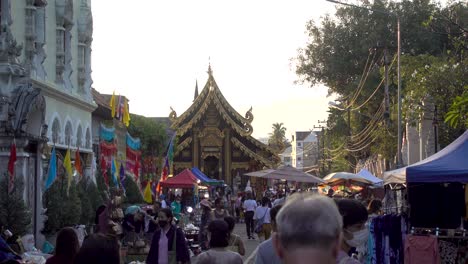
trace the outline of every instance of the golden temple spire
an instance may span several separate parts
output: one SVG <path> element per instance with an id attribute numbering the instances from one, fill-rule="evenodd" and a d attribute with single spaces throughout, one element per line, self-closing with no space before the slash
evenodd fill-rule
<path id="1" fill-rule="evenodd" d="M 210 77 L 212 75 L 212 71 L 211 67 L 210 56 L 209 58 L 209 64 L 207 73 L 208 73 Z"/>
<path id="2" fill-rule="evenodd" d="M 196 79 L 195 93 L 194 96 L 194 100 L 192 101 L 195 101 L 199 94 L 198 89 L 198 83 Z"/>

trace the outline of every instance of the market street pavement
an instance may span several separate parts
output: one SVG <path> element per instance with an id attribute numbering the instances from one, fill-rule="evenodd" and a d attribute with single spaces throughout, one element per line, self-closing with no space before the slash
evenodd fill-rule
<path id="1" fill-rule="evenodd" d="M 240 223 L 235 225 L 234 232 L 235 234 L 239 235 L 244 243 L 246 249 L 246 253 L 243 257 L 244 262 L 255 250 L 260 243 L 261 242 L 258 238 L 256 234 L 255 235 L 256 239 L 254 240 L 249 240 L 247 236 L 245 223 Z"/>
<path id="2" fill-rule="evenodd" d="M 255 235 L 256 239 L 254 240 L 249 240 L 247 236 L 245 223 L 237 223 L 234 229 L 234 233 L 240 236 L 244 244 L 246 251 L 245 257 L 244 255 L 243 257 L 244 262 L 255 250 L 260 243 L 261 242 L 258 238 L 256 234 Z M 246 261 L 245 264 L 254 263 L 255 259 L 256 258 L 252 258 L 252 261 L 248 263 Z M 195 257 L 191 260 L 193 261 L 197 258 Z"/>

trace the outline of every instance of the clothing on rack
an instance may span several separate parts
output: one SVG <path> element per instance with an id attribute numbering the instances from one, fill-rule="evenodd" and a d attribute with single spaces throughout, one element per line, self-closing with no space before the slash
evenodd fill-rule
<path id="1" fill-rule="evenodd" d="M 375 264 L 399 264 L 404 262 L 404 249 L 403 244 L 406 234 L 406 218 L 401 215 L 390 214 L 373 218 L 369 226 L 370 234 L 368 241 L 368 247 L 366 263 Z"/>
<path id="2" fill-rule="evenodd" d="M 450 242 L 443 240 L 439 240 L 439 252 L 441 260 L 441 263 L 446 264 L 456 264 L 458 249 L 457 245 L 451 242 Z"/>
<path id="3" fill-rule="evenodd" d="M 437 237 L 433 236 L 407 235 L 405 242 L 405 253 L 404 264 L 415 264 L 419 263 L 432 264 L 441 264 L 438 242 Z"/>

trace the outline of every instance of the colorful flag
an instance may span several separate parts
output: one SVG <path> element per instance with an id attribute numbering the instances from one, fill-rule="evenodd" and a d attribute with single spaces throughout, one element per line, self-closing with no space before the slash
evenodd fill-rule
<path id="1" fill-rule="evenodd" d="M 135 164 L 133 170 L 135 177 L 135 181 L 138 181 L 139 175 L 140 164 L 138 158 L 139 157 L 136 157 L 135 162 Z"/>
<path id="2" fill-rule="evenodd" d="M 126 178 L 124 165 L 122 163 L 120 166 L 120 184 L 124 193 L 126 192 L 124 184 L 124 182 Z"/>
<path id="3" fill-rule="evenodd" d="M 119 182 L 117 180 L 117 173 L 118 173 L 117 169 L 117 165 L 115 160 L 113 156 L 112 158 L 111 167 L 111 175 L 113 182 L 116 186 L 117 188 L 119 184 Z"/>
<path id="4" fill-rule="evenodd" d="M 170 145 L 169 144 L 167 155 L 169 170 L 168 174 L 173 174 L 173 160 L 174 156 L 173 145 L 174 135 L 171 140 Z"/>
<path id="5" fill-rule="evenodd" d="M 130 118 L 129 109 L 128 100 L 124 99 L 123 112 L 123 123 L 128 127 L 130 122 Z"/>
<path id="6" fill-rule="evenodd" d="M 104 179 L 104 181 L 107 187 L 109 186 L 108 171 L 108 167 L 107 162 L 104 156 L 102 154 L 100 163 L 101 165 L 101 173 Z"/>
<path id="7" fill-rule="evenodd" d="M 121 102 L 122 98 L 121 95 L 119 95 L 117 104 L 116 109 L 116 113 L 115 117 L 119 120 L 121 120 L 122 116 L 121 113 L 122 115 L 121 109 L 122 111 L 121 106 Z"/>
<path id="8" fill-rule="evenodd" d="M 10 155 L 8 165 L 9 182 L 8 187 L 8 193 L 10 193 L 12 192 L 14 187 L 15 169 L 15 163 L 17 159 L 16 148 L 16 143 L 14 138 L 13 142 L 10 147 Z"/>
<path id="9" fill-rule="evenodd" d="M 75 170 L 79 173 L 80 181 L 83 177 L 83 170 L 82 168 L 80 154 L 79 149 L 79 147 L 75 153 Z"/>
<path id="10" fill-rule="evenodd" d="M 55 145 L 52 150 L 50 159 L 49 164 L 48 172 L 48 176 L 46 180 L 45 187 L 45 191 L 52 185 L 56 178 L 57 174 L 57 161 L 56 156 Z"/>
<path id="11" fill-rule="evenodd" d="M 165 162 L 163 166 L 161 177 L 162 181 L 166 180 L 168 176 L 169 172 L 169 163 L 167 158 L 166 156 Z"/>
<path id="12" fill-rule="evenodd" d="M 114 91 L 110 100 L 109 107 L 110 105 L 111 110 L 111 114 L 112 118 L 114 118 L 116 113 L 116 109 L 115 96 L 115 91 Z"/>
<path id="13" fill-rule="evenodd" d="M 152 197 L 151 192 L 150 181 L 148 181 L 144 191 L 144 201 L 149 204 L 152 204 Z"/>
<path id="14" fill-rule="evenodd" d="M 69 194 L 69 188 L 70 188 L 73 175 L 71 160 L 70 155 L 70 149 L 67 149 L 63 164 L 67 175 L 67 197 Z"/>

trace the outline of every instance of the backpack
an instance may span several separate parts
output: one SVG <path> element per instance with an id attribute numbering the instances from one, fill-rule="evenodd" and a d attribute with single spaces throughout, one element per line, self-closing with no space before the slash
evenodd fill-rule
<path id="1" fill-rule="evenodd" d="M 269 210 L 269 208 L 267 208 L 265 212 L 265 213 L 262 218 L 257 220 L 257 222 L 254 232 L 257 233 L 257 234 L 262 232 L 263 230 L 263 226 L 265 217 Z"/>

